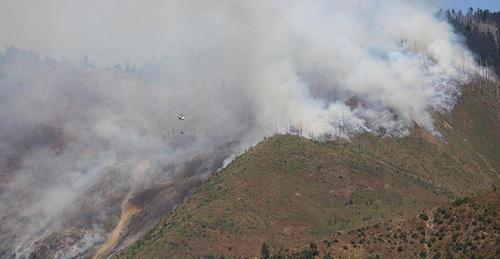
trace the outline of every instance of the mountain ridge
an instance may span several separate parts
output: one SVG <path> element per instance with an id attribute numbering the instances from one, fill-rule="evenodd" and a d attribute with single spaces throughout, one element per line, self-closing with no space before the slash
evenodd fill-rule
<path id="1" fill-rule="evenodd" d="M 317 240 L 336 231 L 353 229 L 386 219 L 402 219 L 414 216 L 420 211 L 442 205 L 464 195 L 491 189 L 499 183 L 498 172 L 498 139 L 499 107 L 495 96 L 496 86 L 484 81 L 476 81 L 463 88 L 463 99 L 450 114 L 436 115 L 436 126 L 446 139 L 446 143 L 438 140 L 431 134 L 416 126 L 410 135 L 402 138 L 393 138 L 363 134 L 355 137 L 350 141 L 332 141 L 322 142 L 286 135 L 272 137 L 251 148 L 225 168 L 215 174 L 143 237 L 129 247 L 116 255 L 120 258 L 135 258 L 225 256 L 259 256 L 262 242 L 266 242 L 272 247 L 294 247 Z"/>

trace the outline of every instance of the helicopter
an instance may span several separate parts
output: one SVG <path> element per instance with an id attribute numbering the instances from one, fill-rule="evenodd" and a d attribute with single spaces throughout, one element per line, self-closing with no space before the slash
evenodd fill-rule
<path id="1" fill-rule="evenodd" d="M 185 120 L 185 116 L 187 115 L 181 114 L 180 114 L 177 116 L 178 120 L 184 121 Z M 181 131 L 181 135 L 185 134 L 184 133 L 184 127 Z"/>

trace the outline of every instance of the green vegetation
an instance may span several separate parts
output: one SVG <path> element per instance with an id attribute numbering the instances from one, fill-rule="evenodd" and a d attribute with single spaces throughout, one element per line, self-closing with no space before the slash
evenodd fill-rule
<path id="1" fill-rule="evenodd" d="M 500 146 L 497 131 L 492 125 L 498 125 L 500 110 L 488 87 L 476 88 L 469 86 L 463 90 L 463 100 L 450 115 L 436 115 L 436 126 L 445 137 L 446 143 L 438 140 L 427 132 L 417 127 L 409 136 L 402 138 L 377 137 L 369 134 L 360 135 L 350 142 L 342 141 L 320 142 L 292 136 L 277 136 L 267 139 L 236 159 L 226 168 L 214 174 L 190 196 L 143 237 L 117 256 L 125 258 L 202 257 L 207 255 L 252 257 L 261 255 L 264 239 L 271 253 L 277 247 L 293 248 L 325 238 L 336 232 L 364 229 L 356 232 L 356 238 L 345 243 L 332 245 L 348 253 L 366 245 L 397 240 L 391 244 L 391 252 L 417 258 L 420 252 L 407 249 L 411 245 L 428 245 L 430 250 L 439 247 L 437 243 L 446 241 L 449 221 L 453 219 L 449 211 L 439 210 L 432 214 L 436 230 L 432 232 L 432 237 L 426 236 L 426 227 L 421 225 L 413 230 L 390 233 L 390 237 L 380 236 L 374 240 L 368 239 L 369 233 L 364 227 L 389 219 L 414 218 L 422 211 L 449 204 L 459 197 L 490 190 L 491 186 L 498 185 L 498 157 Z M 308 255 L 316 253 L 320 246 L 309 245 L 299 251 Z M 423 224 L 429 221 L 429 215 L 417 220 Z M 460 244 L 462 250 L 470 247 L 466 241 Z M 461 201 L 455 204 L 459 207 L 471 204 Z M 384 230 L 390 226 L 381 226 L 373 229 Z M 485 223 L 493 218 L 484 216 Z"/>
<path id="2" fill-rule="evenodd" d="M 307 259 L 312 259 L 316 257 L 319 253 L 317 249 L 317 247 L 315 243 L 310 243 L 308 247 L 301 251 L 299 255 L 297 255 L 298 258 Z"/>
<path id="3" fill-rule="evenodd" d="M 476 53 L 476 62 L 484 66 L 492 67 L 497 74 L 500 74 L 500 29 L 500 12 L 493 12 L 487 9 L 485 10 L 480 9 L 474 10 L 471 7 L 465 14 L 461 11 L 449 10 L 442 13 L 450 22 L 454 26 L 455 30 L 464 36 L 467 47 L 475 53 Z"/>
<path id="4" fill-rule="evenodd" d="M 262 244 L 261 253 L 261 257 L 262 259 L 266 259 L 270 257 L 270 254 L 269 247 L 264 241 Z"/>
<path id="5" fill-rule="evenodd" d="M 423 213 L 419 215 L 420 219 L 424 220 L 425 221 L 429 220 L 429 217 L 425 214 Z"/>
<path id="6" fill-rule="evenodd" d="M 426 223 L 419 218 L 410 218 L 403 221 L 397 222 L 391 220 L 344 233 L 338 232 L 325 239 L 316 242 L 318 255 L 332 255 L 343 258 L 355 257 L 360 258 L 373 258 L 375 252 L 383 258 L 492 258 L 498 257 L 498 248 L 500 230 L 496 228 L 500 218 L 497 212 L 500 207 L 500 192 L 495 191 L 490 193 L 471 198 L 467 198 L 468 202 L 460 205 L 454 205 L 450 202 L 445 206 L 440 206 L 430 210 L 431 215 L 441 218 L 443 222 L 438 226 Z M 279 258 L 302 258 L 303 249 L 291 249 L 288 254 L 284 254 Z M 328 246 L 334 239 L 339 246 Z M 345 244 L 350 244 L 354 249 L 348 249 Z M 386 226 L 384 228 L 374 227 L 382 224 Z M 419 237 L 419 231 L 423 231 Z"/>

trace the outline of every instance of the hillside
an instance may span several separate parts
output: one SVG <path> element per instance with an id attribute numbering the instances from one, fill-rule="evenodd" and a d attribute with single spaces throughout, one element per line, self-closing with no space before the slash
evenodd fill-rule
<path id="1" fill-rule="evenodd" d="M 336 233 L 327 238 L 290 251 L 278 251 L 274 253 L 273 258 L 307 258 L 313 256 L 319 256 L 319 258 L 342 258 L 357 257 L 392 258 L 396 257 L 407 258 L 427 257 L 432 258 L 492 258 L 500 256 L 500 250 L 498 250 L 498 241 L 500 218 L 498 211 L 500 204 L 500 192 L 499 190 L 473 198 L 466 197 L 455 200 L 452 204 L 421 213 L 417 216 L 403 221 L 388 221 L 346 232 L 342 231 Z"/>
<path id="2" fill-rule="evenodd" d="M 149 233 L 119 254 L 120 258 L 196 257 L 203 256 L 259 256 L 262 243 L 266 242 L 272 250 L 297 247 L 327 237 L 337 231 L 349 231 L 389 219 L 396 221 L 413 217 L 421 212 L 448 203 L 461 196 L 488 191 L 500 183 L 499 176 L 500 133 L 498 129 L 500 109 L 496 97 L 495 89 L 484 82 L 478 82 L 464 87 L 462 100 L 451 114 L 437 116 L 436 124 L 447 141 L 440 141 L 417 126 L 409 136 L 402 138 L 391 138 L 367 134 L 356 137 L 351 142 L 337 141 L 320 142 L 289 135 L 271 137 L 252 148 L 236 159 L 226 168 L 215 174 L 194 193 L 183 201 L 174 212 L 162 219 Z"/>
<path id="3" fill-rule="evenodd" d="M 478 63 L 484 66 L 490 67 L 494 70 L 496 74 L 500 74 L 500 12 L 487 10 L 469 8 L 465 14 L 460 11 L 448 10 L 439 14 L 447 19 L 454 28 L 457 33 L 461 34 L 464 38 L 464 42 L 470 50 L 476 54 L 475 58 Z M 488 71 L 482 71 L 483 74 L 487 75 Z"/>

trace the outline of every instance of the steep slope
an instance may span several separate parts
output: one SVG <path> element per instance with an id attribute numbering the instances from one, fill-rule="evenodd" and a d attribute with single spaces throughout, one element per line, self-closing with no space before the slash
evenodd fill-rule
<path id="1" fill-rule="evenodd" d="M 500 205 L 500 192 L 498 190 L 472 199 L 468 197 L 461 198 L 446 206 L 436 208 L 427 212 L 423 212 L 416 217 L 403 221 L 388 221 L 346 232 L 340 231 L 323 240 L 308 244 L 300 248 L 287 251 L 278 251 L 274 253 L 273 258 L 311 258 L 315 256 L 330 258 L 415 258 L 419 257 L 438 258 L 492 258 L 500 256 L 497 238 L 500 234 L 500 216 L 498 212 Z"/>
<path id="2" fill-rule="evenodd" d="M 499 147 L 500 134 L 498 130 L 500 112 L 495 87 L 486 82 L 477 82 L 463 88 L 463 100 L 450 115 L 437 115 L 436 124 L 446 141 L 441 141 L 417 126 L 409 136 L 402 138 L 392 138 L 367 134 L 356 137 L 351 142 L 337 141 L 319 142 L 289 135 L 272 137 L 252 148 L 232 162 L 228 167 L 215 174 L 194 193 L 182 202 L 175 211 L 160 221 L 150 232 L 118 255 L 124 258 L 192 257 L 207 256 L 258 256 L 264 240 L 273 249 L 298 247 L 304 244 L 324 238 L 337 231 L 348 231 L 389 219 L 398 220 L 415 216 L 420 212 L 444 204 L 464 195 L 486 191 L 499 184 Z"/>

